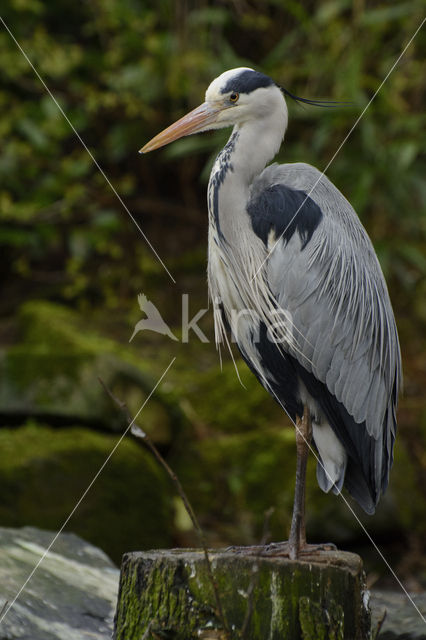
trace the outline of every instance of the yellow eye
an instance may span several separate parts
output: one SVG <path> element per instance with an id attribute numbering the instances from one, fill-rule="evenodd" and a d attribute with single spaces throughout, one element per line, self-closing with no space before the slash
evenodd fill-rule
<path id="1" fill-rule="evenodd" d="M 231 92 L 230 98 L 229 96 L 230 101 L 234 103 L 238 101 L 239 97 L 239 94 L 237 92 L 233 92 L 232 94 Z"/>

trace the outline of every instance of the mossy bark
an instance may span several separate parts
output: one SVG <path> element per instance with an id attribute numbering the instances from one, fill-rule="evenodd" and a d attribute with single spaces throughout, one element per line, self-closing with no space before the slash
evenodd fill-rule
<path id="1" fill-rule="evenodd" d="M 368 609 L 361 558 L 346 552 L 325 552 L 302 561 L 294 561 L 281 557 L 272 558 L 249 556 L 229 551 L 212 551 L 210 557 L 229 635 L 224 634 L 223 623 L 216 609 L 214 595 L 202 551 L 192 550 L 168 550 L 125 554 L 123 559 L 115 624 L 115 640 L 153 640 L 159 638 L 178 640 L 189 640 L 198 638 L 239 639 L 249 609 L 250 619 L 243 640 L 367 640 L 370 630 L 370 613 Z"/>

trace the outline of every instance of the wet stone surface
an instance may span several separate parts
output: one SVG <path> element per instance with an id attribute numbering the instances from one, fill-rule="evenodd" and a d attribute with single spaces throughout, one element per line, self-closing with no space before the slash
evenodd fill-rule
<path id="1" fill-rule="evenodd" d="M 379 635 L 378 640 L 426 640 L 426 623 L 422 618 L 426 619 L 426 593 L 416 594 L 409 594 L 413 602 L 402 592 L 388 591 L 379 591 L 373 590 L 371 593 L 370 604 L 373 614 L 373 629 L 378 618 L 382 616 L 383 611 L 386 609 L 386 616 Z M 418 612 L 412 602 L 419 608 Z"/>
<path id="2" fill-rule="evenodd" d="M 64 533 L 60 536 L 10 610 L 4 609 L 0 626 L 0 640 L 105 640 L 111 637 L 118 586 L 119 571 L 102 551 L 73 534 Z M 11 603 L 52 540 L 55 534 L 30 527 L 19 529 L 0 529 L 0 612 L 6 602 Z"/>

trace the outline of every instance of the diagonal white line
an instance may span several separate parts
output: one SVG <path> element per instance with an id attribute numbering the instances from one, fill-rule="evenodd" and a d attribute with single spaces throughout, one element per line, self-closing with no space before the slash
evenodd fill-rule
<path id="1" fill-rule="evenodd" d="M 54 544 L 82 502 L 102 472 L 122 441 L 129 431 L 140 414 L 151 398 L 176 359 L 175 356 L 164 371 L 130 423 L 115 445 L 110 453 L 95 475 L 90 483 L 70 513 L 37 563 L 34 567 L 25 581 L 13 599 L 4 610 L 0 616 L 0 625 L 4 619 L 19 597 L 31 579 L 46 557 Z"/>
<path id="2" fill-rule="evenodd" d="M 32 69 L 35 74 L 54 103 L 80 142 L 120 203 L 131 219 L 150 248 L 172 281 L 176 284 L 176 281 L 166 266 L 131 212 L 121 197 L 96 159 L 74 126 L 38 71 L 37 70 L 20 44 L 15 37 L 1 15 L 0 19 L 10 36 Z"/>
<path id="3" fill-rule="evenodd" d="M 265 263 L 270 257 L 275 248 L 286 232 L 318 184 L 324 176 L 326 172 L 337 156 L 357 126 L 393 71 L 413 41 L 425 22 L 426 18 L 424 18 L 404 48 L 367 104 L 364 108 L 347 134 L 312 187 L 294 214 L 282 233 L 281 233 L 252 277 L 251 282 L 256 278 L 259 272 Z"/>
<path id="4" fill-rule="evenodd" d="M 341 491 L 338 495 L 342 498 L 346 506 L 350 511 L 365 534 L 401 588 L 417 612 L 424 623 L 426 624 L 426 619 L 420 610 L 387 560 L 376 543 L 351 506 Z M 320 458 L 310 443 L 305 437 L 297 425 L 292 419 L 285 407 L 273 390 L 272 387 L 270 390 L 273 395 L 285 412 L 294 426 L 299 435 L 301 435 L 306 444 L 318 463 L 322 468 L 330 481 L 332 480 L 329 474 L 325 468 Z"/>

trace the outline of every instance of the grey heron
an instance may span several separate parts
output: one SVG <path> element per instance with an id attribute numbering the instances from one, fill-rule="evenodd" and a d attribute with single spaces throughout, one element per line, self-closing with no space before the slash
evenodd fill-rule
<path id="1" fill-rule="evenodd" d="M 294 557 L 319 547 L 305 542 L 305 479 L 308 450 L 312 440 L 317 456 L 317 480 L 322 490 L 339 494 L 344 486 L 367 514 L 373 514 L 380 497 L 388 485 L 396 430 L 396 411 L 402 375 L 398 334 L 385 280 L 369 237 L 351 205 L 324 174 L 305 163 L 267 165 L 279 150 L 287 127 L 288 113 L 284 94 L 292 95 L 264 74 L 246 67 L 226 71 L 212 82 L 206 91 L 205 102 L 156 136 L 140 150 L 146 153 L 187 135 L 225 127 L 233 127 L 230 138 L 213 165 L 208 188 L 209 235 L 208 240 L 208 286 L 214 309 L 216 342 L 226 341 L 228 330 L 235 339 L 244 360 L 270 394 L 280 403 L 296 426 L 296 485 L 289 541 L 282 544 L 282 552 Z"/>

